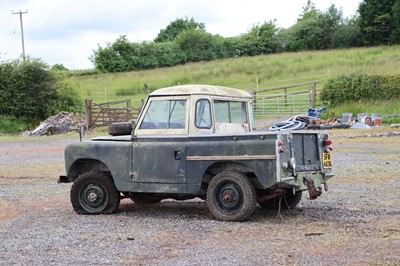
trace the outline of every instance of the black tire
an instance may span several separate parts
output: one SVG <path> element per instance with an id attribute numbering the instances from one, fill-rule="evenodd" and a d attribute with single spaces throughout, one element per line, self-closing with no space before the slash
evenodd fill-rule
<path id="1" fill-rule="evenodd" d="M 294 209 L 298 204 L 301 200 L 302 196 L 302 192 L 300 191 L 296 192 L 293 196 L 293 193 L 290 189 L 288 192 L 281 197 L 277 197 L 266 201 L 260 202 L 259 201 L 260 206 L 264 209 L 278 209 L 279 207 L 279 201 L 281 201 L 280 206 L 281 204 L 281 209 L 284 210 Z"/>
<path id="2" fill-rule="evenodd" d="M 344 123 L 340 123 L 334 126 L 335 129 L 347 129 L 351 127 L 351 125 L 349 124 Z"/>
<path id="3" fill-rule="evenodd" d="M 110 214 L 116 212 L 120 203 L 120 194 L 116 188 L 111 178 L 102 173 L 94 172 L 86 172 L 78 177 L 74 182 L 71 188 L 70 199 L 75 212 L 79 214 Z"/>
<path id="4" fill-rule="evenodd" d="M 253 185 L 247 176 L 239 172 L 231 171 L 223 171 L 214 177 L 209 184 L 207 191 L 207 203 L 210 210 L 214 217 L 219 220 L 237 222 L 249 219 L 255 210 L 257 205 L 256 196 L 256 191 Z"/>
<path id="5" fill-rule="evenodd" d="M 130 194 L 130 199 L 137 204 L 153 204 L 158 203 L 163 199 L 161 198 L 151 194 L 141 193 L 133 193 L 135 194 Z"/>
<path id="6" fill-rule="evenodd" d="M 118 123 L 113 123 L 108 126 L 108 133 L 113 136 L 126 135 L 130 135 L 132 131 L 132 123 L 128 122 L 116 122 Z"/>

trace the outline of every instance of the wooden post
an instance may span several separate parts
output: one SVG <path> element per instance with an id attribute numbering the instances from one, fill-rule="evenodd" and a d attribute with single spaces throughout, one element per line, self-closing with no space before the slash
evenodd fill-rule
<path id="1" fill-rule="evenodd" d="M 259 78 L 257 75 L 256 80 L 256 91 L 260 90 L 259 89 Z"/>
<path id="2" fill-rule="evenodd" d="M 287 88 L 284 88 L 284 92 L 285 106 L 286 108 L 288 106 L 287 97 Z"/>
<path id="3" fill-rule="evenodd" d="M 315 108 L 316 104 L 316 83 L 314 82 L 312 86 L 311 97 L 311 108 Z"/>
<path id="4" fill-rule="evenodd" d="M 85 107 L 86 123 L 86 128 L 88 129 L 90 129 L 88 128 L 92 126 L 92 100 L 86 99 L 85 100 Z"/>
<path id="5" fill-rule="evenodd" d="M 257 98 L 256 93 L 258 93 L 254 90 L 250 90 L 250 94 L 252 95 L 253 101 L 253 112 L 255 112 L 257 105 L 257 101 L 256 96 Z"/>
<path id="6" fill-rule="evenodd" d="M 252 89 L 251 93 L 253 97 L 253 112 L 255 112 L 257 107 L 257 93 L 259 89 L 259 78 L 257 75 L 256 80 L 256 88 L 254 92 Z"/>

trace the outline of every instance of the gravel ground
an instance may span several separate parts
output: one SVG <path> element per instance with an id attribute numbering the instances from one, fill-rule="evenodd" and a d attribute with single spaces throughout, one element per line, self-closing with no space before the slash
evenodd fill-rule
<path id="1" fill-rule="evenodd" d="M 329 190 L 315 201 L 310 201 L 305 194 L 297 209 L 286 211 L 266 211 L 258 208 L 250 221 L 239 223 L 220 222 L 213 219 L 204 201 L 198 199 L 179 202 L 168 199 L 153 205 L 136 205 L 128 199 L 122 200 L 117 214 L 90 216 L 78 215 L 73 211 L 69 199 L 70 184 L 56 184 L 57 175 L 64 174 L 63 161 L 63 150 L 66 144 L 75 141 L 72 137 L 8 138 L 0 140 L 0 265 L 208 265 L 400 265 L 400 179 L 398 175 L 400 167 L 400 138 L 397 133 L 377 138 L 384 133 L 366 137 L 364 133 L 345 133 L 336 131 L 332 133 L 334 144 L 334 170 L 336 175 L 329 184 Z"/>

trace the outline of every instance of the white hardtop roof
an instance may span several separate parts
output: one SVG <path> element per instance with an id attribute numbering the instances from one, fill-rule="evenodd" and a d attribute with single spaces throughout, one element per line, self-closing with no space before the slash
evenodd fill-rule
<path id="1" fill-rule="evenodd" d="M 230 97 L 252 99 L 251 95 L 247 92 L 242 90 L 225 87 L 221 86 L 201 85 L 193 84 L 195 85 L 183 85 L 170 87 L 159 89 L 151 93 L 150 96 L 160 96 L 183 95 L 212 95 Z"/>

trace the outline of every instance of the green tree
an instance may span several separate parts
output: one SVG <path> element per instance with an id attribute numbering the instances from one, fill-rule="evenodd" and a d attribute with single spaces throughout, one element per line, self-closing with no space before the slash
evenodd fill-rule
<path id="1" fill-rule="evenodd" d="M 171 66 L 183 63 L 185 62 L 185 57 L 179 46 L 176 42 L 162 42 L 164 43 L 146 42 L 138 43 L 130 42 L 125 36 L 121 36 L 112 43 L 107 43 L 106 47 L 102 47 L 99 45 L 97 50 L 94 50 L 94 54 L 89 58 L 94 64 L 97 69 L 103 72 L 119 72 L 140 70 Z"/>
<path id="2" fill-rule="evenodd" d="M 305 6 L 303 6 L 303 8 L 302 12 L 297 20 L 297 22 L 304 21 L 302 20 L 314 19 L 318 16 L 319 12 L 316 8 L 314 3 L 310 0 L 308 0 Z"/>
<path id="3" fill-rule="evenodd" d="M 334 5 L 332 5 L 324 12 L 317 10 L 312 2 L 308 1 L 296 23 L 288 29 L 279 31 L 278 36 L 278 41 L 280 46 L 280 50 L 288 51 L 319 50 L 329 49 L 332 47 L 333 35 L 343 24 L 343 15 L 341 10 Z"/>
<path id="4" fill-rule="evenodd" d="M 343 23 L 343 14 L 342 10 L 337 8 L 333 3 L 325 12 L 321 13 L 318 17 L 318 23 L 321 29 L 321 32 L 320 49 L 330 49 L 332 46 L 332 41 L 333 35 L 339 28 Z"/>
<path id="5" fill-rule="evenodd" d="M 277 37 L 278 29 L 275 24 L 275 21 L 270 21 L 260 24 L 254 25 L 248 33 L 242 35 L 239 40 L 238 50 L 240 51 L 240 55 L 254 56 L 255 55 L 276 53 L 278 49 L 278 41 Z"/>
<path id="6" fill-rule="evenodd" d="M 161 29 L 157 36 L 154 40 L 154 42 L 166 42 L 175 40 L 183 31 L 190 30 L 197 30 L 195 29 L 205 30 L 205 25 L 206 24 L 197 22 L 192 18 L 189 20 L 186 16 L 185 19 L 181 18 L 174 21 L 169 24 L 165 29 Z"/>
<path id="7" fill-rule="evenodd" d="M 394 8 L 396 0 L 364 0 L 360 5 L 358 10 L 360 15 L 360 26 L 361 32 L 367 45 L 372 45 L 390 44 L 393 37 L 393 32 L 397 32 L 396 25 L 395 21 L 399 21 L 399 18 L 393 18 L 393 12 L 396 11 L 397 13 L 397 7 Z"/>
<path id="8" fill-rule="evenodd" d="M 347 20 L 341 25 L 338 28 L 332 35 L 332 48 L 338 49 L 342 48 L 359 47 L 363 45 L 363 40 L 358 21 L 358 18 L 352 18 Z"/>
<path id="9" fill-rule="evenodd" d="M 215 48 L 214 38 L 212 34 L 208 33 L 202 29 L 190 29 L 182 32 L 178 37 L 176 41 L 182 51 L 185 55 L 186 59 L 186 62 L 196 62 L 206 60 L 212 60 L 218 58 L 218 54 L 216 53 Z"/>
<path id="10" fill-rule="evenodd" d="M 56 71 L 69 71 L 68 68 L 67 68 L 62 64 L 54 64 L 51 68 L 51 70 Z"/>
<path id="11" fill-rule="evenodd" d="M 392 9 L 393 27 L 393 31 L 391 37 L 392 44 L 393 43 L 399 44 L 400 42 L 400 0 L 395 0 Z"/>

